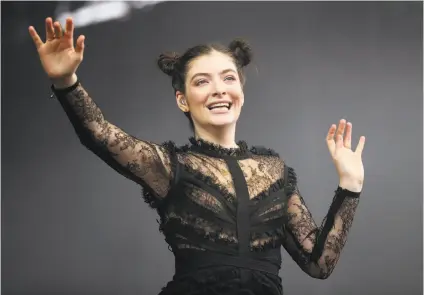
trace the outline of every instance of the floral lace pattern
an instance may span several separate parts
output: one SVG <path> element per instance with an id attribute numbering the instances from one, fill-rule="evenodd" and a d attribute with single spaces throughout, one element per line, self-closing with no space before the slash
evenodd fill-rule
<path id="1" fill-rule="evenodd" d="M 332 273 L 345 244 L 359 200 L 359 195 L 337 188 L 328 213 L 321 226 L 317 226 L 297 186 L 297 176 L 293 168 L 287 166 L 277 153 L 264 147 L 249 147 L 245 141 L 238 142 L 238 148 L 227 148 L 193 137 L 189 139 L 190 144 L 180 147 L 171 142 L 157 144 L 135 138 L 106 120 L 101 111 L 79 82 L 67 89 L 54 91 L 82 144 L 119 173 L 140 185 L 146 202 L 157 211 L 160 217 L 160 229 L 174 254 L 187 249 L 199 252 L 212 252 L 236 255 L 239 246 L 237 216 L 237 210 L 242 196 L 237 195 L 234 174 L 228 166 L 228 159 L 235 161 L 242 172 L 247 188 L 248 207 L 250 240 L 249 247 L 251 253 L 278 263 L 280 258 L 267 255 L 268 251 L 283 246 L 302 270 L 312 277 L 324 279 Z M 213 270 L 194 273 L 191 279 L 194 285 L 186 284 L 187 280 L 182 280 L 180 286 L 177 279 L 169 284 L 173 288 L 181 290 L 181 294 L 201 294 L 208 287 L 211 294 L 219 289 Z M 253 282 L 267 283 L 269 294 L 281 294 L 280 281 L 271 276 L 255 274 Z M 239 276 L 239 270 L 225 268 L 225 272 L 231 272 L 235 278 Z M 163 289 L 163 294 L 180 294 L 170 288 Z M 215 281 L 215 288 L 211 285 L 205 281 Z M 205 273 L 207 277 L 201 277 L 201 273 Z"/>

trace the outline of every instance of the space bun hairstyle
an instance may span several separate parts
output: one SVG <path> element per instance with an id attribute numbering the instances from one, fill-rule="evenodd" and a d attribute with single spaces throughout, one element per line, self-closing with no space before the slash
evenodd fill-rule
<path id="1" fill-rule="evenodd" d="M 241 69 L 249 65 L 252 59 L 252 50 L 249 44 L 245 41 L 241 39 L 235 39 L 230 43 L 228 47 L 229 51 L 232 55 L 235 61 L 240 68 Z"/>
<path id="2" fill-rule="evenodd" d="M 245 75 L 244 71 L 245 67 L 249 65 L 252 59 L 252 49 L 248 42 L 243 39 L 235 39 L 230 42 L 228 46 L 224 46 L 220 44 L 205 44 L 197 45 L 186 50 L 184 54 L 181 55 L 175 52 L 161 53 L 157 60 L 157 64 L 161 71 L 172 78 L 172 86 L 175 92 L 180 91 L 185 94 L 185 85 L 186 75 L 189 69 L 190 64 L 197 58 L 211 53 L 214 51 L 220 52 L 226 54 L 232 58 L 237 68 L 242 85 L 245 83 Z M 194 127 L 193 122 L 189 113 L 185 113 L 189 119 L 192 130 Z"/>

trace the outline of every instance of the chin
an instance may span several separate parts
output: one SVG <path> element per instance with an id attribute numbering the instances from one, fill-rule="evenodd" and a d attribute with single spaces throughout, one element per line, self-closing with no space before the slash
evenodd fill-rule
<path id="1" fill-rule="evenodd" d="M 210 118 L 210 124 L 217 127 L 222 127 L 235 124 L 237 122 L 237 118 L 233 115 L 232 114 L 228 114 L 228 115 L 219 116 L 215 116 L 212 118 Z"/>
<path id="2" fill-rule="evenodd" d="M 213 112 L 212 113 L 209 109 L 195 116 L 203 119 L 198 121 L 201 125 L 208 126 L 218 127 L 220 128 L 233 125 L 237 122 L 240 112 L 236 109 L 231 109 L 227 111 L 222 110 Z"/>

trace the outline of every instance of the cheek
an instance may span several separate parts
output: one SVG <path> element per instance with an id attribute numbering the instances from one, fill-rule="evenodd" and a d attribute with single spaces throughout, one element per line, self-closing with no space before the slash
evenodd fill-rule
<path id="1" fill-rule="evenodd" d="M 243 105 L 244 103 L 244 94 L 241 88 L 236 88 L 236 87 L 232 89 L 231 88 L 230 95 L 231 96 L 236 99 L 238 104 Z"/>
<path id="2" fill-rule="evenodd" d="M 203 105 L 207 102 L 208 98 L 208 94 L 209 92 L 205 89 L 201 88 L 197 88 L 194 90 L 190 91 L 189 95 L 188 96 L 188 100 L 191 107 L 203 107 Z"/>

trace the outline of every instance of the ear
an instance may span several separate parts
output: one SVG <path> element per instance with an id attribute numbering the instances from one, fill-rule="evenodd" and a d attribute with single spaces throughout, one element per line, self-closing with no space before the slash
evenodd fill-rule
<path id="1" fill-rule="evenodd" d="M 176 91 L 176 98 L 177 104 L 180 110 L 184 112 L 188 112 L 189 111 L 189 107 L 186 99 L 184 94 L 180 91 Z"/>

